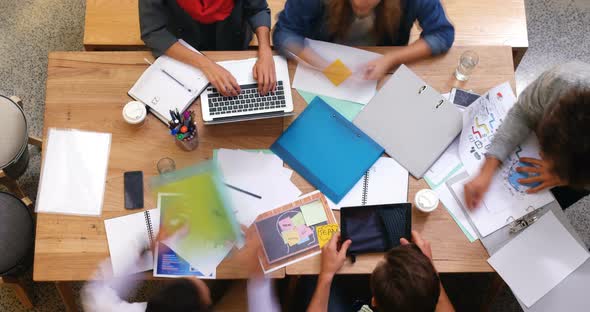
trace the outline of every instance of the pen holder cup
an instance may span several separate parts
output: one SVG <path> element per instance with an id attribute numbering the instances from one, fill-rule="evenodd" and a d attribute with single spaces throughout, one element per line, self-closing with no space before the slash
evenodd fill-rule
<path id="1" fill-rule="evenodd" d="M 176 145 L 180 148 L 186 151 L 191 151 L 197 148 L 198 144 L 198 139 L 197 130 L 196 126 L 193 131 L 189 136 L 184 138 L 185 139 L 180 140 L 177 138 L 175 138 Z"/>

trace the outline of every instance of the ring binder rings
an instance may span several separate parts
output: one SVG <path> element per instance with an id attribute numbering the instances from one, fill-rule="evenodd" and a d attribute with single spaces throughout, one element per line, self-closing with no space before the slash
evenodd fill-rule
<path id="1" fill-rule="evenodd" d="M 153 226 L 150 214 L 150 211 L 145 211 L 144 213 L 145 217 L 146 227 L 148 235 L 148 238 L 150 242 L 150 246 L 153 245 L 155 239 L 153 230 Z"/>
<path id="2" fill-rule="evenodd" d="M 368 194 L 369 178 L 370 170 L 366 172 L 363 179 L 363 186 L 362 197 L 361 201 L 363 207 L 364 206 L 367 204 L 368 198 Z"/>
<path id="3" fill-rule="evenodd" d="M 539 218 L 540 213 L 539 210 L 535 210 L 531 205 L 527 209 L 527 214 L 520 218 L 515 220 L 512 216 L 507 219 L 507 224 L 512 218 L 512 222 L 510 224 L 510 233 L 512 234 L 517 233 L 523 230 L 537 221 Z"/>

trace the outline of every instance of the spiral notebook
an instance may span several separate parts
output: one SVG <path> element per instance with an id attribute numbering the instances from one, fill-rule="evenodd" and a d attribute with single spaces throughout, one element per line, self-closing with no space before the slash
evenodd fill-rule
<path id="1" fill-rule="evenodd" d="M 104 221 L 112 266 L 114 276 L 127 275 L 145 271 L 153 269 L 153 256 L 152 252 L 142 253 L 147 249 L 149 250 L 152 243 L 158 235 L 160 220 L 160 209 L 158 208 L 110 219 Z M 135 263 L 138 255 L 144 256 Z"/>
<path id="2" fill-rule="evenodd" d="M 333 203 L 332 201 L 328 200 L 331 209 L 339 210 L 342 207 L 350 207 L 402 203 L 407 202 L 408 190 L 408 171 L 393 159 L 388 157 L 381 157 L 363 176 L 338 204 Z"/>

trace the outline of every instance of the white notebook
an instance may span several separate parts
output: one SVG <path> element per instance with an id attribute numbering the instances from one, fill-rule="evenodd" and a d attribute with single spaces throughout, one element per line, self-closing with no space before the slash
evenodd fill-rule
<path id="1" fill-rule="evenodd" d="M 348 207 L 397 203 L 403 203 L 407 202 L 408 186 L 408 171 L 393 159 L 388 157 L 381 157 L 363 176 L 337 205 L 328 199 L 330 208 L 339 210 L 342 207 Z"/>
<path id="2" fill-rule="evenodd" d="M 104 221 L 113 272 L 113 276 L 128 275 L 153 269 L 153 261 L 154 257 L 152 252 L 145 253 L 144 256 L 134 263 L 143 252 L 145 250 L 150 248 L 151 244 L 156 238 L 158 234 L 160 221 L 160 209 L 157 208 L 110 219 Z"/>
<path id="3" fill-rule="evenodd" d="M 43 152 L 44 157 L 37 198 L 36 213 L 53 213 L 97 216 L 101 214 L 104 194 L 111 140 L 111 134 L 76 130 L 72 129 L 61 129 L 49 128 L 46 145 Z"/>
<path id="4" fill-rule="evenodd" d="M 153 114 L 161 120 L 166 123 L 171 119 L 169 111 L 178 109 L 179 112 L 184 112 L 195 100 L 206 87 L 209 82 L 204 74 L 199 69 L 171 58 L 163 54 L 150 66 L 144 72 L 133 86 L 128 92 L 129 96 L 136 100 L 141 102 L 148 106 Z M 198 51 L 180 39 L 179 41 L 182 45 L 198 53 Z"/>

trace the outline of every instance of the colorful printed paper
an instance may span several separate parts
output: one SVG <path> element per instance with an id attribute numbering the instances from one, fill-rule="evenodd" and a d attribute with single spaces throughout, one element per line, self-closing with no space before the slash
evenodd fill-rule
<path id="1" fill-rule="evenodd" d="M 339 231 L 339 227 L 338 224 L 326 224 L 328 225 L 318 226 L 316 227 L 316 231 L 320 248 L 323 248 L 324 245 L 328 243 L 331 238 L 332 238 L 333 234 Z"/>
<path id="2" fill-rule="evenodd" d="M 324 75 L 336 86 L 338 86 L 352 75 L 352 73 L 348 67 L 339 59 L 337 59 L 323 70 Z"/>
<path id="3" fill-rule="evenodd" d="M 300 208 L 302 212 L 304 220 L 306 225 L 310 226 L 327 221 L 327 217 L 321 202 L 320 201 L 316 201 L 302 206 Z"/>

